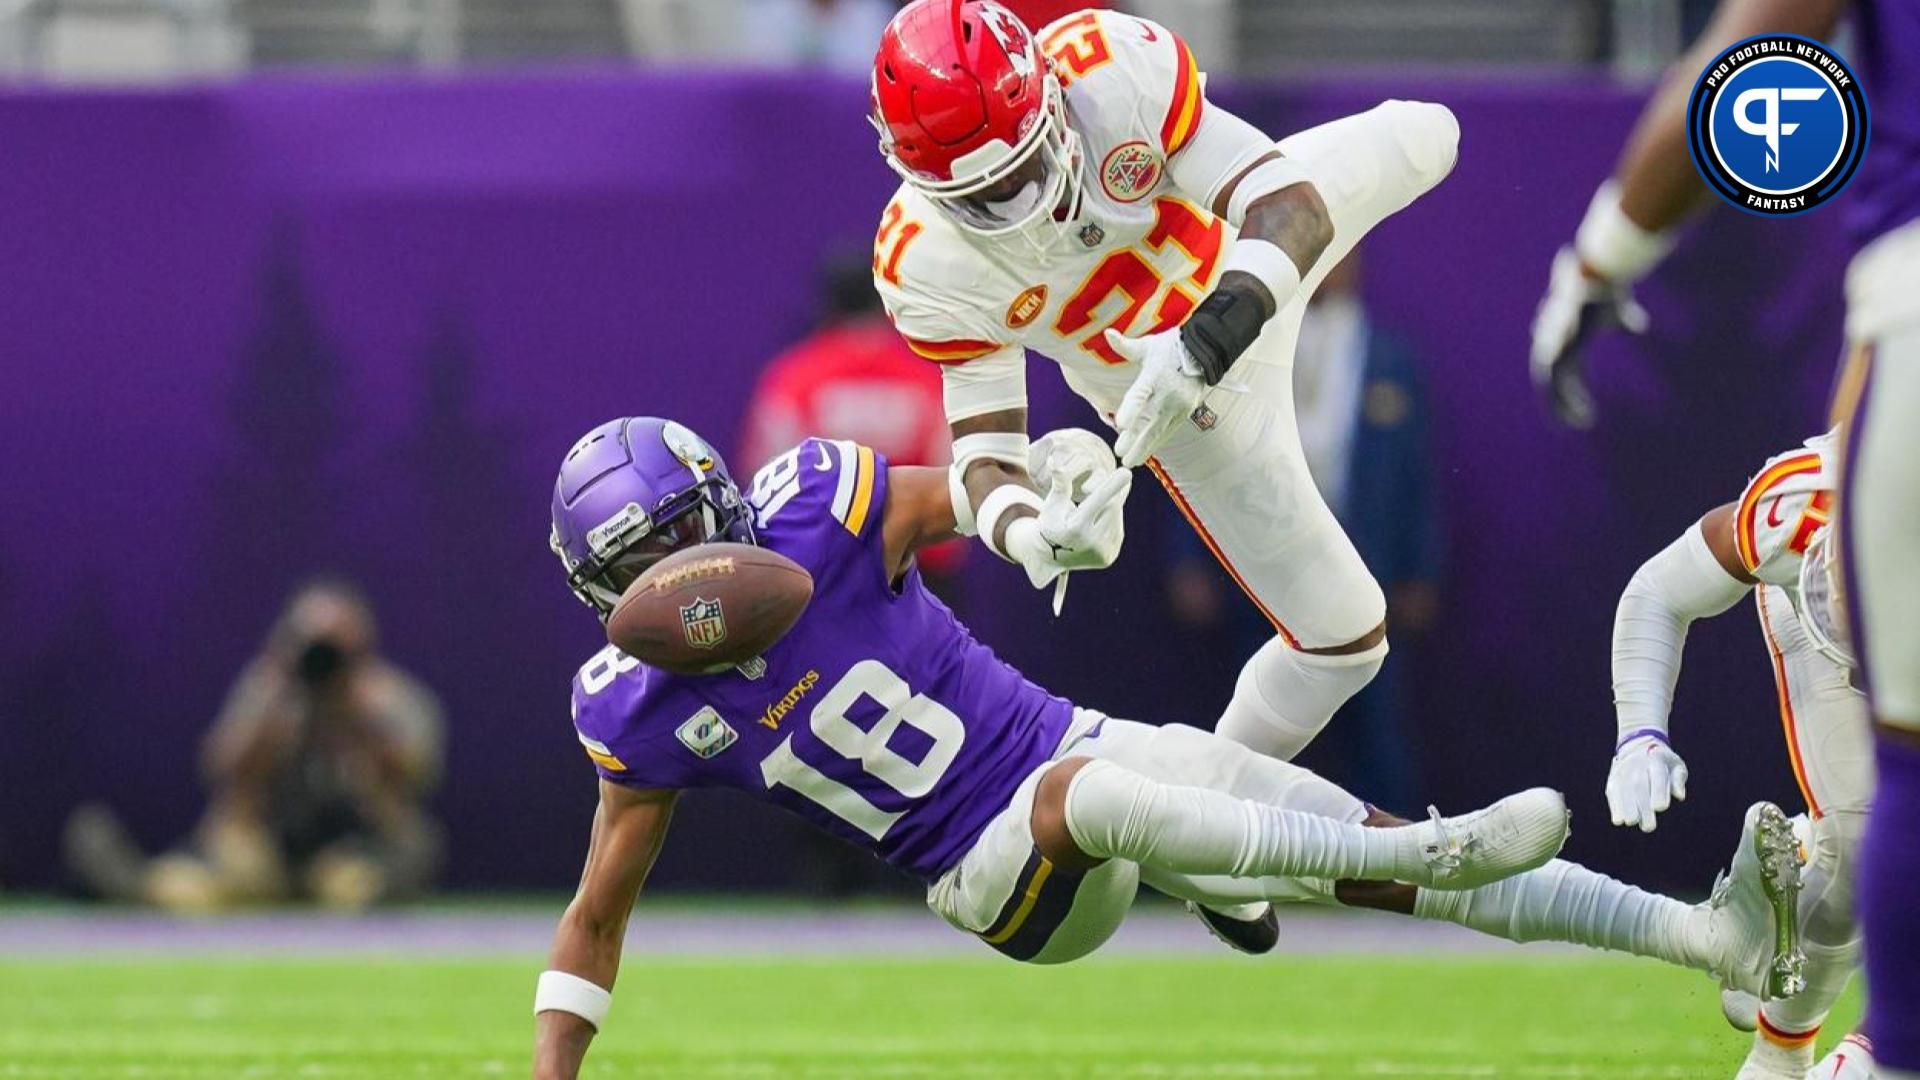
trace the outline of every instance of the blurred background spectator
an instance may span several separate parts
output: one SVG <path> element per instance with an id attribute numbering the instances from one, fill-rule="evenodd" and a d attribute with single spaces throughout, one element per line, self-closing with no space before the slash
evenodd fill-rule
<path id="1" fill-rule="evenodd" d="M 819 328 L 771 360 L 755 384 L 744 420 L 739 475 L 748 476 L 771 458 L 812 435 L 851 440 L 877 449 L 893 464 L 942 466 L 950 462 L 951 437 L 943 406 L 941 378 L 937 366 L 914 354 L 888 322 L 872 284 L 870 260 L 865 256 L 839 255 L 825 261 L 820 272 L 821 316 Z M 962 603 L 954 577 L 967 558 L 968 544 L 951 541 L 921 550 L 917 559 L 930 588 L 952 607 Z"/>
<path id="2" fill-rule="evenodd" d="M 1393 650 L 1379 675 L 1341 709 L 1303 758 L 1376 804 L 1403 813 L 1421 803 L 1410 737 L 1412 703 L 1411 658 L 1440 613 L 1438 583 L 1442 567 L 1442 528 L 1435 499 L 1424 379 L 1415 355 L 1404 341 L 1370 317 L 1359 288 L 1361 253 L 1357 250 L 1327 276 L 1303 318 L 1294 364 L 1294 395 L 1301 440 L 1316 484 L 1387 594 Z M 1238 655 L 1251 654 L 1273 633 L 1250 603 L 1244 603 L 1189 529 L 1180 529 L 1179 557 L 1169 572 L 1169 600 L 1176 618 L 1192 627 L 1224 623 Z"/>
<path id="3" fill-rule="evenodd" d="M 140 853 L 109 808 L 95 803 L 78 809 L 69 822 L 66 839 L 70 868 L 89 889 L 106 898 L 189 912 L 214 911 L 241 904 L 302 898 L 333 908 L 360 909 L 380 900 L 416 896 L 427 888 L 441 859 L 440 829 L 424 810 L 423 800 L 438 782 L 442 761 L 441 712 L 430 690 L 379 656 L 373 610 L 355 585 L 320 579 L 295 592 L 259 654 L 242 670 L 201 749 L 208 805 L 189 842 L 150 860 Z"/>

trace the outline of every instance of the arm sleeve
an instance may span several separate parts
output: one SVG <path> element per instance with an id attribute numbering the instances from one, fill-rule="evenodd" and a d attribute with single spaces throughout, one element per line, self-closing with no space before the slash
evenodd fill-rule
<path id="1" fill-rule="evenodd" d="M 1025 352 L 1018 346 L 1005 346 L 991 353 L 964 364 L 943 365 L 941 370 L 944 408 L 949 423 L 994 412 L 1027 407 Z"/>
<path id="2" fill-rule="evenodd" d="M 1262 156 L 1276 149 L 1276 142 L 1255 126 L 1234 114 L 1209 103 L 1203 111 L 1196 130 L 1180 151 L 1169 157 L 1168 174 L 1176 187 L 1204 208 L 1211 209 L 1225 185 Z"/>
<path id="3" fill-rule="evenodd" d="M 1697 522 L 1675 541 L 1640 567 L 1623 593 L 1617 607 L 1612 646 L 1612 675 L 1618 733 L 1623 734 L 1646 727 L 1666 731 L 1688 626 L 1692 621 L 1724 612 L 1748 593 L 1749 586 L 1731 576 L 1716 560 Z"/>

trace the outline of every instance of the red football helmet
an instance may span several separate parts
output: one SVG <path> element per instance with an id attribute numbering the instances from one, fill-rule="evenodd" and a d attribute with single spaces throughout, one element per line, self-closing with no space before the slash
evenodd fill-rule
<path id="1" fill-rule="evenodd" d="M 1028 232 L 1044 244 L 1052 241 L 1078 212 L 1081 189 L 1079 136 L 1067 124 L 1062 88 L 1024 23 L 992 0 L 913 0 L 889 23 L 876 56 L 872 84 L 871 119 L 880 135 L 880 149 L 895 172 L 969 231 L 986 237 Z"/>

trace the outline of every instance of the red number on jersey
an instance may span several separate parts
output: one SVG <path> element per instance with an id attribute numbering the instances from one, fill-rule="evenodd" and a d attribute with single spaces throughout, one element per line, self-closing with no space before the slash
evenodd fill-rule
<path id="1" fill-rule="evenodd" d="M 1101 261 L 1063 305 L 1054 325 L 1055 332 L 1068 338 L 1093 325 L 1098 308 L 1117 292 L 1129 301 L 1116 317 L 1098 326 L 1080 342 L 1080 347 L 1111 365 L 1125 362 L 1105 340 L 1104 331 L 1111 328 L 1126 334 L 1147 303 L 1160 289 L 1164 281 L 1152 265 L 1133 248 L 1115 251 Z M 1196 263 L 1187 278 L 1197 291 L 1210 283 L 1223 240 L 1223 224 L 1183 201 L 1165 196 L 1155 199 L 1156 220 L 1144 243 L 1158 253 L 1170 242 Z M 1158 332 L 1178 325 L 1197 304 L 1197 295 L 1175 280 L 1157 305 L 1149 332 Z"/>
<path id="2" fill-rule="evenodd" d="M 1829 491 L 1818 491 L 1813 494 L 1807 507 L 1797 520 L 1794 532 L 1789 541 L 1788 549 L 1794 553 L 1804 555 L 1814 534 L 1829 521 L 1832 497 Z"/>
<path id="3" fill-rule="evenodd" d="M 891 285 L 901 285 L 898 269 L 906 247 L 923 229 L 921 223 L 912 221 L 900 222 L 904 211 L 898 202 L 888 205 L 876 237 L 872 265 L 873 271 Z"/>
<path id="4" fill-rule="evenodd" d="M 1042 51 L 1057 64 L 1057 73 L 1063 87 L 1112 60 L 1113 55 L 1096 13 L 1089 10 L 1058 25 L 1040 41 Z"/>

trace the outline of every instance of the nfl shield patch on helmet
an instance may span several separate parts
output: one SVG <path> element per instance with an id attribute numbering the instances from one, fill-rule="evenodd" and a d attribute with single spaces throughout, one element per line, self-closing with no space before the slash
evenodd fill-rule
<path id="1" fill-rule="evenodd" d="M 710 600 L 696 597 L 691 603 L 679 607 L 686 640 L 689 646 L 701 649 L 712 649 L 726 639 L 727 633 L 721 602 L 717 599 Z"/>
<path id="2" fill-rule="evenodd" d="M 725 750 L 737 740 L 737 734 L 711 706 L 701 708 L 675 731 L 677 738 L 690 750 L 702 759 L 710 759 Z"/>

